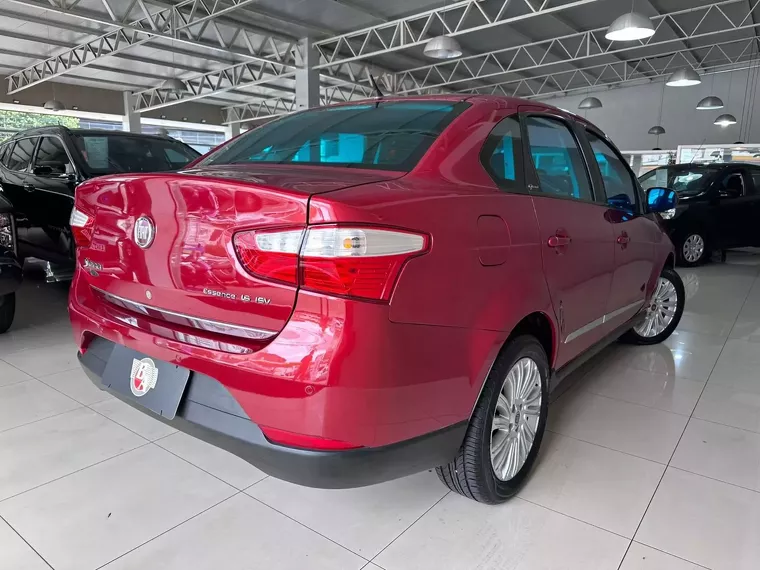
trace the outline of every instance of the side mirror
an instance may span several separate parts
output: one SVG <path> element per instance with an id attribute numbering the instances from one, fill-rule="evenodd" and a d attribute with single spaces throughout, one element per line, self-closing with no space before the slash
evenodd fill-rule
<path id="1" fill-rule="evenodd" d="M 659 187 L 653 187 L 648 190 L 646 195 L 647 199 L 647 211 L 651 213 L 663 213 L 675 209 L 678 203 L 678 196 L 675 191 L 667 188 Z"/>
<path id="2" fill-rule="evenodd" d="M 732 188 L 724 188 L 719 191 L 719 196 L 722 198 L 737 198 L 741 196 L 741 192 L 739 190 Z"/>
<path id="3" fill-rule="evenodd" d="M 53 172 L 53 168 L 50 166 L 38 166 L 34 167 L 33 172 L 35 175 L 44 176 L 49 176 L 54 173 Z"/>

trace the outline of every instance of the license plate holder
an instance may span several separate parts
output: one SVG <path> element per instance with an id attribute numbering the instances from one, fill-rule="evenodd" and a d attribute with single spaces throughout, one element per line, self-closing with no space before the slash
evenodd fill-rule
<path id="1" fill-rule="evenodd" d="M 104 370 L 102 381 L 105 386 L 159 415 L 172 420 L 176 415 L 191 373 L 188 369 L 150 357 L 129 348 L 116 344 Z M 133 391 L 133 381 L 136 387 Z M 137 395 L 144 390 L 143 395 Z M 151 383 L 152 387 L 146 388 Z"/>

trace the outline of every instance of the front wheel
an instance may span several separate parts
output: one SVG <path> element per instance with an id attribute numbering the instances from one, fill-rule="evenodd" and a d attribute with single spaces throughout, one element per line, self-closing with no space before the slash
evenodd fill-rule
<path id="1" fill-rule="evenodd" d="M 522 336 L 513 340 L 502 350 L 487 379 L 470 421 L 465 438 L 455 459 L 447 465 L 436 468 L 439 479 L 451 490 L 482 503 L 495 504 L 501 503 L 515 495 L 531 470 L 537 456 L 545 429 L 548 410 L 548 385 L 549 367 L 547 357 L 541 344 L 533 336 Z"/>
<path id="2" fill-rule="evenodd" d="M 0 334 L 5 333 L 11 326 L 13 322 L 15 313 L 15 293 L 11 293 L 0 297 Z"/>
<path id="3" fill-rule="evenodd" d="M 707 241 L 703 231 L 696 231 L 687 233 L 679 243 L 678 257 L 679 265 L 690 267 L 698 266 L 706 262 L 709 256 L 709 251 Z"/>
<path id="4" fill-rule="evenodd" d="M 646 345 L 657 344 L 668 338 L 678 325 L 683 313 L 685 302 L 685 290 L 682 280 L 676 271 L 671 268 L 665 268 L 662 272 L 654 293 L 647 306 L 644 320 L 625 334 L 623 340 L 633 344 Z"/>

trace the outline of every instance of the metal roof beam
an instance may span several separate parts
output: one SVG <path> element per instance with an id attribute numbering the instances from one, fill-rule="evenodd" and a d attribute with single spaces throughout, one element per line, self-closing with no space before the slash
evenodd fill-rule
<path id="1" fill-rule="evenodd" d="M 557 0 L 543 0 L 537 9 L 529 0 L 500 0 L 496 4 L 482 0 L 461 0 L 456 2 L 409 16 L 315 42 L 315 46 L 325 62 L 316 67 L 321 69 L 334 67 L 421 45 L 442 32 L 452 36 L 467 34 L 498 26 L 593 3 L 600 0 L 574 0 L 560 5 Z"/>
<path id="2" fill-rule="evenodd" d="M 607 27 L 497 50 L 481 54 L 407 70 L 398 74 L 397 82 L 403 85 L 413 84 L 413 88 L 400 88 L 399 93 L 422 93 L 441 88 L 451 88 L 464 82 L 544 68 L 554 65 L 566 64 L 601 57 L 613 56 L 640 49 L 667 45 L 676 42 L 682 42 L 686 39 L 706 37 L 727 32 L 752 29 L 757 25 L 751 21 L 751 11 L 738 22 L 728 17 L 723 10 L 724 6 L 742 3 L 747 0 L 723 0 L 706 5 L 680 10 L 652 18 L 655 25 L 655 34 L 647 40 L 624 44 L 607 41 L 604 37 Z M 672 21 L 684 30 L 685 37 L 663 38 L 663 30 L 667 29 L 666 21 Z M 704 23 L 711 18 L 712 26 L 708 29 Z M 562 53 L 563 57 L 550 57 L 551 53 Z M 760 5 L 760 0 L 752 0 L 754 8 Z M 496 67 L 496 71 L 488 70 L 488 65 Z"/>
<path id="3" fill-rule="evenodd" d="M 68 14 L 118 28 L 58 55 L 46 59 L 10 76 L 8 93 L 13 93 L 90 64 L 104 57 L 116 54 L 156 38 L 164 38 L 206 49 L 215 49 L 228 54 L 232 53 L 265 63 L 272 61 L 293 65 L 292 45 L 282 45 L 269 36 L 256 45 L 241 27 L 233 36 L 236 40 L 241 34 L 247 41 L 247 50 L 236 48 L 224 41 L 221 34 L 217 33 L 218 44 L 202 40 L 201 36 L 207 25 L 214 25 L 213 19 L 258 0 L 229 0 L 232 4 L 221 4 L 216 0 L 186 0 L 170 7 L 151 11 L 143 0 L 136 0 L 136 5 L 140 7 L 145 16 L 126 25 L 114 20 L 95 19 L 75 11 L 70 3 L 62 5 L 55 2 L 50 6 L 44 6 L 36 0 L 10 0 L 16 3 L 48 9 L 62 15 Z M 114 10 L 109 10 L 109 16 L 115 15 Z"/>
<path id="4" fill-rule="evenodd" d="M 500 82 L 487 87 L 467 89 L 462 93 L 530 98 L 606 86 L 613 86 L 633 81 L 666 76 L 689 62 L 691 48 L 686 47 L 679 50 L 642 58 L 630 59 L 618 62 L 594 65 L 580 69 L 555 72 L 530 78 L 540 86 L 531 85 L 523 79 Z M 698 68 L 705 69 L 737 64 L 757 59 L 758 51 L 754 49 L 755 37 L 704 46 L 705 54 L 695 61 Z M 738 55 L 729 56 L 723 48 L 729 45 L 736 45 Z"/>

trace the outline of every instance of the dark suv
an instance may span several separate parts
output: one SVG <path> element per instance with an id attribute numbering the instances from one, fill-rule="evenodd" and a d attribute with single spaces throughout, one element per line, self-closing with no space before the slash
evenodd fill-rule
<path id="1" fill-rule="evenodd" d="M 54 126 L 32 129 L 19 133 L 0 146 L 0 189 L 15 208 L 19 258 L 36 257 L 53 263 L 67 265 L 73 263 L 73 242 L 69 225 L 69 219 L 74 202 L 74 189 L 80 182 L 96 176 L 128 172 L 151 172 L 179 170 L 198 157 L 199 153 L 184 143 L 167 137 L 111 131 L 73 129 Z"/>
<path id="2" fill-rule="evenodd" d="M 760 227 L 757 222 L 760 217 L 760 165 L 737 163 L 717 164 L 680 164 L 660 167 L 647 173 L 640 178 L 640 183 L 645 190 L 651 187 L 666 187 L 676 191 L 679 197 L 679 205 L 674 209 L 660 215 L 676 248 L 679 264 L 686 266 L 699 265 L 708 259 L 712 250 L 719 250 L 734 247 L 760 246 Z"/>

